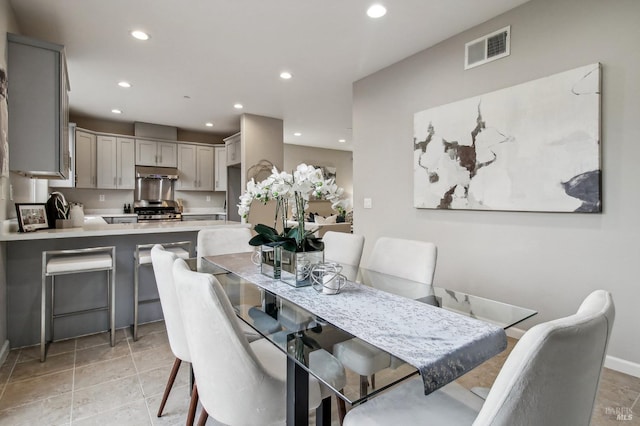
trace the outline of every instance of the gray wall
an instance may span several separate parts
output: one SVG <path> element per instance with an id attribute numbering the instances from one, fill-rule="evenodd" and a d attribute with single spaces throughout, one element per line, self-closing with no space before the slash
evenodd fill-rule
<path id="1" fill-rule="evenodd" d="M 6 44 L 6 32 L 18 32 L 17 24 L 14 13 L 10 5 L 8 0 L 0 0 L 0 67 L 6 71 L 7 65 Z M 6 243 L 0 243 L 0 349 L 2 348 L 7 338 L 6 285 Z M 0 177 L 0 221 L 5 220 L 9 194 L 9 180 L 5 177 Z M 0 362 L 2 362 L 1 356 L 4 354 L 0 353 Z"/>
<path id="2" fill-rule="evenodd" d="M 573 313 L 585 296 L 595 289 L 602 288 L 613 292 L 617 315 L 608 355 L 640 364 L 638 336 L 640 290 L 637 266 L 640 260 L 640 199 L 636 183 L 640 181 L 638 127 L 640 115 L 640 24 L 640 2 L 636 0 L 533 0 L 519 7 L 354 83 L 354 108 L 353 115 L 355 232 L 367 235 L 364 263 L 376 238 L 383 235 L 433 241 L 439 249 L 435 284 L 537 309 L 540 314 L 520 326 L 526 329 L 537 323 Z M 570 214 L 427 210 L 413 208 L 413 114 L 432 107 L 525 82 L 594 62 L 601 62 L 603 71 L 602 125 L 603 195 L 604 212 L 600 214 Z M 464 43 L 507 25 L 512 27 L 511 56 L 468 71 L 463 70 Z M 373 198 L 373 209 L 363 209 L 364 197 Z"/>
<path id="3" fill-rule="evenodd" d="M 304 163 L 316 166 L 329 166 L 336 167 L 336 184 L 345 190 L 345 198 L 351 198 L 353 191 L 353 156 L 351 151 L 345 151 L 304 146 L 289 144 L 284 144 L 284 169 L 290 173 L 299 164 Z"/>

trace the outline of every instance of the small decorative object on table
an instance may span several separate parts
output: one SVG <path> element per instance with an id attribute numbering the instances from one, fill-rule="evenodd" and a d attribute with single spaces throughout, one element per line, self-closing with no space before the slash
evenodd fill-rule
<path id="1" fill-rule="evenodd" d="M 310 280 L 311 278 L 313 288 L 320 293 L 332 295 L 334 294 L 338 294 L 342 288 L 346 285 L 347 281 L 346 277 L 341 274 L 342 266 L 337 263 L 331 262 L 323 263 L 318 263 L 312 266 L 310 272 Z"/>
<path id="2" fill-rule="evenodd" d="M 309 274 L 311 266 L 324 260 L 324 243 L 313 234 L 317 229 L 305 230 L 305 211 L 308 207 L 308 201 L 311 196 L 332 201 L 335 206 L 339 203 L 343 190 L 336 185 L 333 179 L 324 179 L 321 170 L 301 163 L 292 174 L 280 172 L 274 167 L 271 176 L 257 184 L 252 178 L 247 184 L 246 192 L 240 197 L 239 214 L 245 220 L 248 216 L 251 204 L 255 199 L 265 204 L 272 200 L 277 201 L 273 227 L 258 223 L 253 229 L 258 233 L 248 243 L 253 246 L 262 246 L 262 273 L 297 287 L 311 285 Z M 298 225 L 291 228 L 286 226 L 287 212 L 291 204 L 291 212 Z M 277 231 L 279 221 L 282 232 Z"/>

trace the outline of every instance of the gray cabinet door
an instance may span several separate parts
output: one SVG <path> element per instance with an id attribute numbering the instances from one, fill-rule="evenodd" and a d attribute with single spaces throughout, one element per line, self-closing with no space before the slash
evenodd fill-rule
<path id="1" fill-rule="evenodd" d="M 68 85 L 63 46 L 13 34 L 8 34 L 8 95 L 10 139 L 9 169 L 28 176 L 57 179 L 67 179 L 69 172 L 68 116 Z"/>

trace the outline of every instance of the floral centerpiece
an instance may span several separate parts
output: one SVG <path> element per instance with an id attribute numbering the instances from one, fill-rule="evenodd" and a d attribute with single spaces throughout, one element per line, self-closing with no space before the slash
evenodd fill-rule
<path id="1" fill-rule="evenodd" d="M 323 250 L 323 243 L 313 235 L 316 229 L 305 230 L 305 212 L 308 207 L 309 199 L 313 196 L 317 198 L 331 201 L 333 209 L 337 209 L 343 205 L 341 198 L 344 190 L 335 184 L 334 179 L 324 179 L 321 169 L 301 163 L 292 174 L 285 172 L 280 172 L 274 167 L 270 176 L 257 184 L 252 178 L 247 184 L 246 192 L 240 197 L 239 214 L 243 219 L 247 219 L 250 209 L 251 203 L 255 200 L 265 204 L 272 200 L 276 202 L 275 214 L 273 227 L 262 224 L 258 224 L 253 228 L 258 234 L 248 242 L 254 246 L 267 245 L 272 247 L 280 246 L 289 251 L 295 252 Z M 290 206 L 294 221 L 298 222 L 296 227 L 286 227 L 287 212 Z M 276 230 L 279 218 L 282 224 L 282 233 Z"/>
<path id="2" fill-rule="evenodd" d="M 253 179 L 247 183 L 246 192 L 240 197 L 239 214 L 243 219 L 247 219 L 252 202 L 257 201 L 265 204 L 271 201 L 276 203 L 273 227 L 263 224 L 257 224 L 254 228 L 257 234 L 249 241 L 250 245 L 263 247 L 261 268 L 264 273 L 296 286 L 311 285 L 308 275 L 311 264 L 323 261 L 324 243 L 314 235 L 315 229 L 305 229 L 305 214 L 310 198 L 314 197 L 331 201 L 334 209 L 342 205 L 339 200 L 344 190 L 336 185 L 333 179 L 324 179 L 322 170 L 305 164 L 300 164 L 292 174 L 280 172 L 274 167 L 270 176 L 257 184 Z M 290 207 L 296 226 L 287 227 L 287 213 Z M 281 232 L 277 231 L 279 219 L 281 223 Z M 265 264 L 270 265 L 265 269 Z"/>

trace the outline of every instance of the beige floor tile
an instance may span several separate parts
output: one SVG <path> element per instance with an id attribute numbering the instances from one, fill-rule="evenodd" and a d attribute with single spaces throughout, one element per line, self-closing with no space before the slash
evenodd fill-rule
<path id="1" fill-rule="evenodd" d="M 0 412 L 0 425 L 23 426 L 21 425 L 29 426 L 38 424 L 47 425 L 68 425 L 70 420 L 71 391 L 61 395 L 41 400 L 17 407 L 7 409 Z"/>
<path id="2" fill-rule="evenodd" d="M 74 352 L 76 343 L 74 338 L 61 341 L 53 342 L 47 345 L 47 351 L 46 353 L 47 359 L 51 356 L 67 353 Z M 40 344 L 23 348 L 22 349 L 17 363 L 36 360 L 40 360 Z"/>
<path id="3" fill-rule="evenodd" d="M 149 410 L 152 415 L 152 420 L 154 425 L 171 425 L 184 424 L 186 419 L 190 400 L 189 387 L 188 385 L 184 385 L 175 387 L 174 388 L 169 396 L 161 417 L 157 417 L 157 412 L 162 398 L 162 394 L 159 394 L 146 399 Z"/>
<path id="4" fill-rule="evenodd" d="M 94 363 L 118 358 L 130 355 L 130 350 L 126 341 L 123 341 L 112 347 L 108 344 L 104 344 L 97 346 L 89 347 L 89 348 L 76 351 L 76 368 Z"/>
<path id="5" fill-rule="evenodd" d="M 90 417 L 80 420 L 71 422 L 73 426 L 143 426 L 152 424 L 145 400 L 140 400 Z"/>
<path id="6" fill-rule="evenodd" d="M 92 347 L 106 344 L 110 344 L 110 332 L 99 333 L 80 337 L 76 339 L 77 343 L 77 350 L 87 349 Z M 126 338 L 125 329 L 117 329 L 116 332 L 116 347 L 120 344 L 124 344 Z"/>
<path id="7" fill-rule="evenodd" d="M 107 382 L 135 375 L 136 371 L 131 355 L 127 355 L 122 357 L 90 364 L 76 368 L 74 378 L 74 390 L 77 390 Z"/>
<path id="8" fill-rule="evenodd" d="M 73 399 L 72 421 L 79 420 L 99 414 L 143 399 L 142 392 L 137 376 L 129 377 L 74 391 Z"/>
<path id="9" fill-rule="evenodd" d="M 21 381 L 8 383 L 0 401 L 0 410 L 26 404 L 35 401 L 49 398 L 63 394 L 72 390 L 72 385 L 73 369 Z"/>
<path id="10" fill-rule="evenodd" d="M 169 343 L 167 336 L 166 331 L 164 332 L 159 332 L 148 334 L 143 336 L 139 336 L 139 338 L 137 341 L 129 340 L 132 352 L 137 352 L 144 351 L 155 348 L 168 345 Z"/>
<path id="11" fill-rule="evenodd" d="M 171 368 L 162 367 L 155 369 L 146 371 L 139 374 L 139 378 L 142 385 L 143 391 L 146 398 L 163 393 L 165 389 L 171 370 Z M 183 362 L 180 367 L 172 389 L 172 394 L 177 387 L 189 384 L 190 370 L 190 363 Z"/>
<path id="12" fill-rule="evenodd" d="M 154 369 L 161 368 L 171 368 L 175 358 L 168 344 L 166 345 L 145 351 L 133 353 L 133 359 L 139 373 Z"/>
<path id="13" fill-rule="evenodd" d="M 139 324 L 138 329 L 138 338 L 146 336 L 150 334 L 161 332 L 165 332 L 166 330 L 164 321 L 156 321 L 148 323 Z M 131 339 L 133 336 L 133 331 L 132 327 L 129 327 L 125 329 L 124 328 L 127 338 Z"/>
<path id="14" fill-rule="evenodd" d="M 72 370 L 74 366 L 74 352 L 69 352 L 58 355 L 48 356 L 45 362 L 40 362 L 39 359 L 16 363 L 15 367 L 9 380 L 10 383 L 26 379 L 49 374 L 66 370 Z"/>

